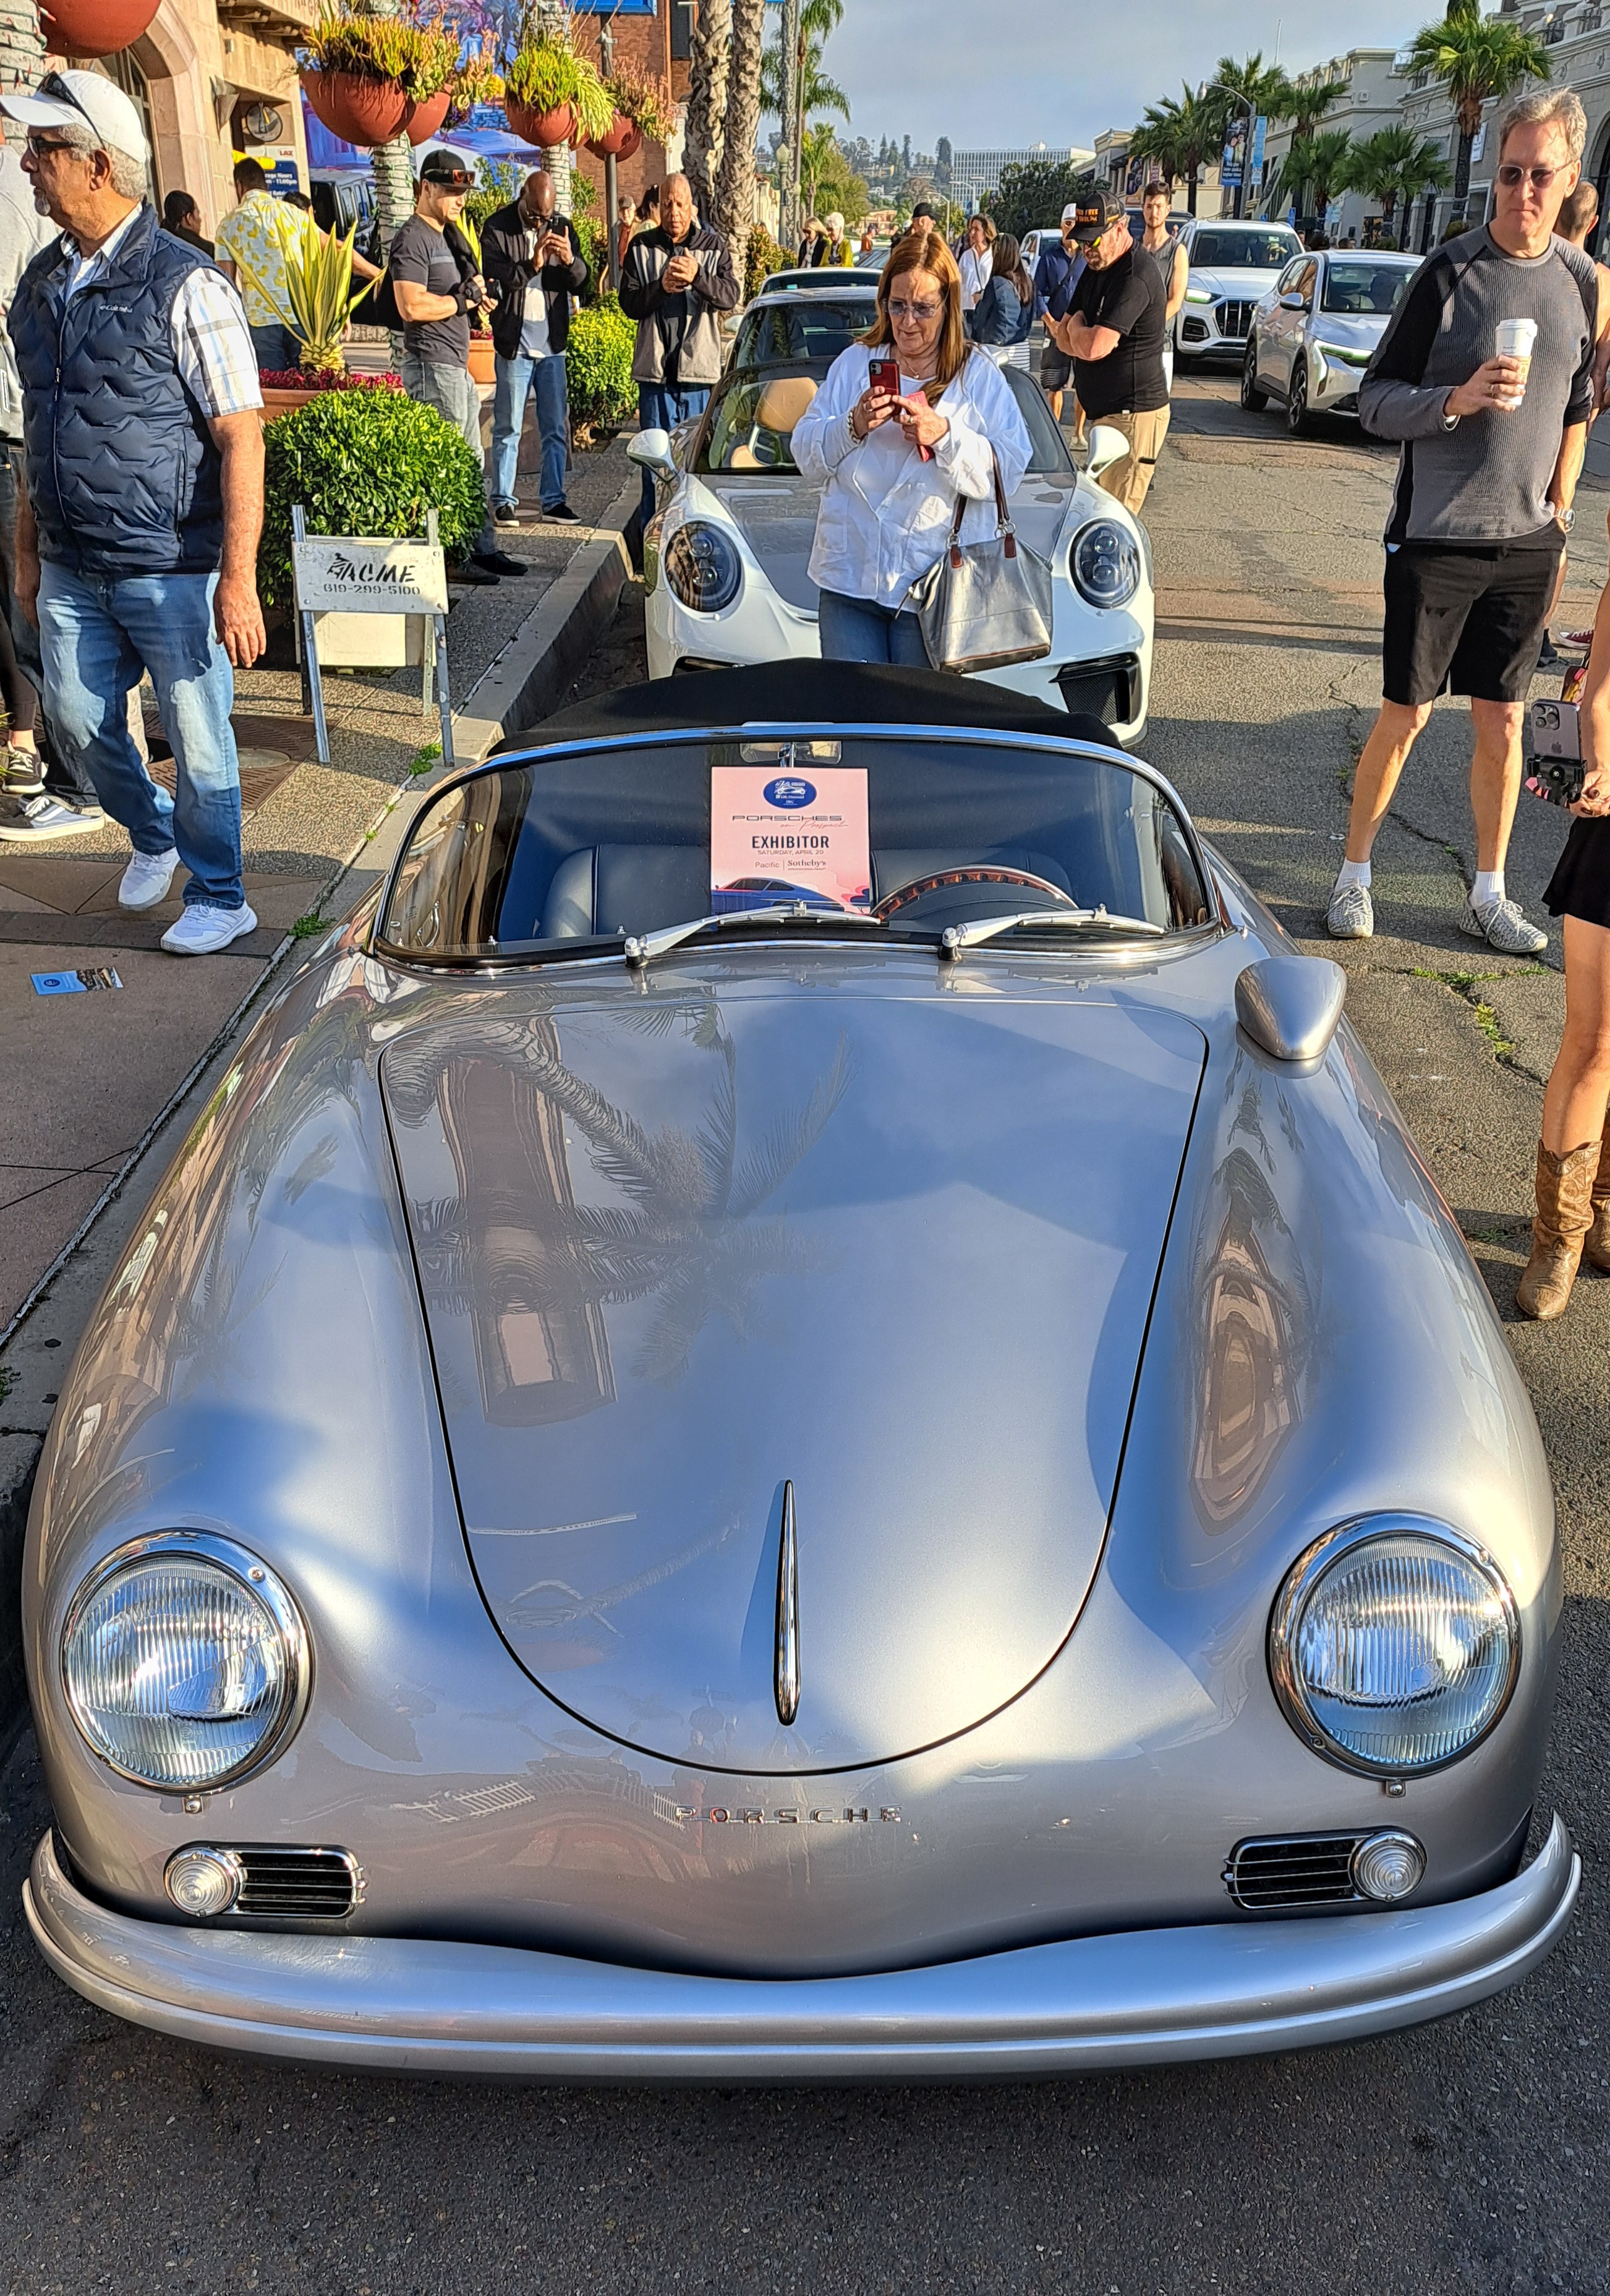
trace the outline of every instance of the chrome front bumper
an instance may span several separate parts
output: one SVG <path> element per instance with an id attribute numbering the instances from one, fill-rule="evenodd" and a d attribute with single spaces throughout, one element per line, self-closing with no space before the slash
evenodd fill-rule
<path id="1" fill-rule="evenodd" d="M 1540 1857 L 1514 1881 L 1459 1903 L 1377 1914 L 1219 1924 L 1096 1937 L 879 1975 L 770 1981 L 705 1977 L 603 1964 L 509 1948 L 355 1936 L 212 1931 L 134 1919 L 102 1909 L 67 1878 L 48 1833 L 36 1852 L 23 1901 L 37 1941 L 59 1975 L 99 2006 L 177 2038 L 247 2053 L 400 2072 L 512 2076 L 542 2080 L 753 2081 L 1018 2078 L 1272 2051 L 1353 2040 L 1461 2010 L 1524 1977 L 1548 1955 L 1571 1918 L 1581 1865 L 1557 1816 Z"/>

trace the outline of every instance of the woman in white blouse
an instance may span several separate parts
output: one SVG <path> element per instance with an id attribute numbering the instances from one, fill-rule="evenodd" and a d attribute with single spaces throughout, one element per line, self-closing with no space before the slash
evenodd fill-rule
<path id="1" fill-rule="evenodd" d="M 959 259 L 964 312 L 970 312 L 977 305 L 993 272 L 996 227 L 989 217 L 980 212 L 969 220 Z"/>
<path id="2" fill-rule="evenodd" d="M 876 322 L 864 337 L 839 355 L 791 435 L 792 455 L 800 472 L 825 480 L 808 570 L 818 587 L 821 657 L 924 667 L 928 659 L 909 591 L 944 551 L 959 494 L 965 498 L 962 542 L 986 539 L 995 532 L 994 463 L 1009 496 L 1026 472 L 1033 451 L 1029 435 L 1000 367 L 964 338 L 958 265 L 941 234 L 929 231 L 906 234 L 893 249 L 878 290 Z M 899 393 L 870 387 L 873 359 L 898 363 Z"/>

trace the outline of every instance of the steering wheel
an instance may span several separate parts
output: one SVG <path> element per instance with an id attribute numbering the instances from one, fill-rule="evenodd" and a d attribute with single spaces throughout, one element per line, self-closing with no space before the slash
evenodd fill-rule
<path id="1" fill-rule="evenodd" d="M 1077 906 L 1068 894 L 1050 882 L 1026 871 L 995 864 L 981 864 L 930 873 L 896 890 L 876 905 L 872 914 L 884 922 L 934 890 L 974 884 L 1013 886 L 1031 890 L 1053 906 Z"/>

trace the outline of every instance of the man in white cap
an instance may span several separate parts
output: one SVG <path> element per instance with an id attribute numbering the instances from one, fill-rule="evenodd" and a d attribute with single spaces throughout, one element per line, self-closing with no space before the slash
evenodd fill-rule
<path id="1" fill-rule="evenodd" d="M 1063 396 L 1072 374 L 1072 361 L 1056 340 L 1051 323 L 1065 318 L 1085 266 L 1084 251 L 1073 239 L 1078 214 L 1077 201 L 1069 201 L 1062 212 L 1060 245 L 1045 247 L 1038 257 L 1034 276 L 1034 316 L 1041 320 L 1047 336 L 1041 353 L 1040 378 L 1056 420 L 1061 422 Z M 1075 435 L 1083 437 L 1083 417 L 1075 401 Z"/>
<path id="2" fill-rule="evenodd" d="M 24 396 L 24 480 L 16 532 L 16 598 L 40 630 L 46 708 L 53 734 L 82 761 L 106 811 L 128 831 L 135 851 L 118 890 L 122 907 L 146 910 L 163 900 L 181 859 L 189 872 L 183 914 L 161 941 L 173 955 L 211 954 L 255 929 L 242 886 L 239 767 L 232 728 L 233 669 L 256 661 L 266 641 L 254 575 L 262 515 L 264 461 L 257 363 L 238 292 L 200 251 L 163 231 L 144 194 L 150 151 L 135 105 L 111 80 L 95 72 L 49 72 L 33 94 L 0 95 L 0 109 L 28 130 L 23 162 L 38 208 L 61 233 L 22 273 L 7 316 Z M 176 800 L 151 781 L 128 732 L 126 696 L 149 671 L 176 761 Z"/>

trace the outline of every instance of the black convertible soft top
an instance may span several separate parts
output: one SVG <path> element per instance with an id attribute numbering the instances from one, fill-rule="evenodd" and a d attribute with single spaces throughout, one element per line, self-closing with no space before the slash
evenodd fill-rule
<path id="1" fill-rule="evenodd" d="M 748 723 L 854 723 L 941 726 L 1026 733 L 1117 746 L 1111 730 L 1090 713 L 1069 713 L 984 680 L 936 671 L 791 658 L 748 668 L 691 673 L 617 689 L 578 703 L 501 741 L 495 750 L 503 753 L 585 739 L 710 727 L 732 728 Z"/>

